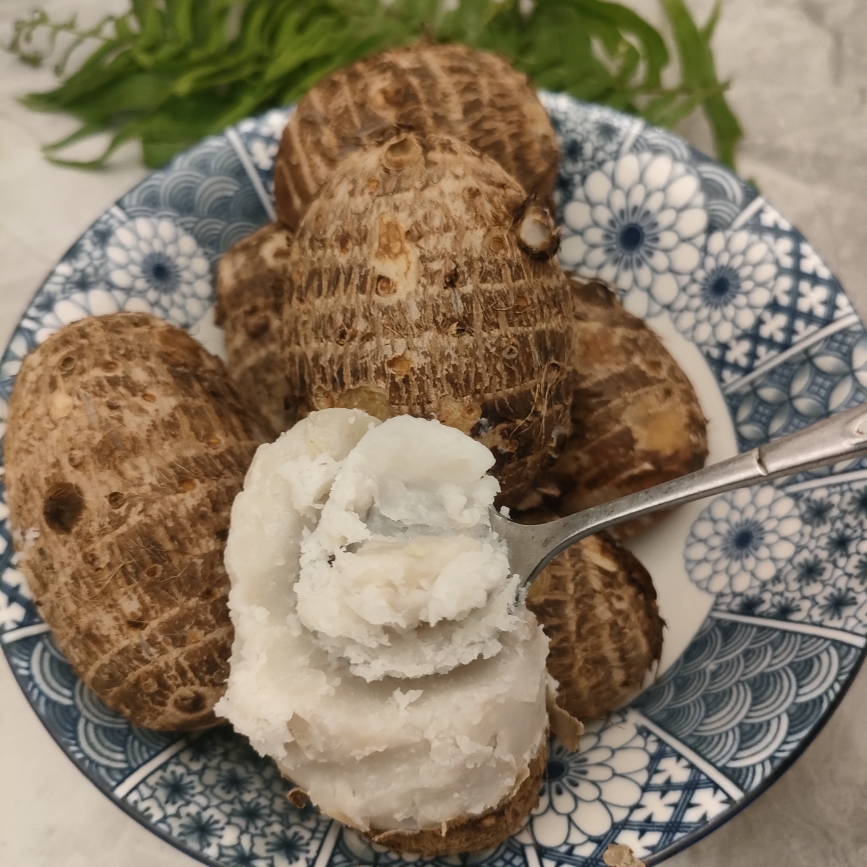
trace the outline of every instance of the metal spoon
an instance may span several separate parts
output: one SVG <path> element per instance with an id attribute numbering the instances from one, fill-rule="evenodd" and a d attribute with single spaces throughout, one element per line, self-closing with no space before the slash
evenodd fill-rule
<path id="1" fill-rule="evenodd" d="M 653 512 L 738 488 L 746 487 L 821 466 L 867 456 L 867 404 L 863 404 L 825 419 L 798 432 L 682 477 L 548 523 L 537 525 L 519 525 L 491 508 L 490 513 L 492 527 L 507 543 L 511 569 L 522 577 L 520 588 L 524 590 L 550 561 L 569 546 L 601 530 Z"/>

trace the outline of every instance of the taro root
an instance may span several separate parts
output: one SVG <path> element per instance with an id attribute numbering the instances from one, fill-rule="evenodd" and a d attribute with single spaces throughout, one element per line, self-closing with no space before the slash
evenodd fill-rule
<path id="1" fill-rule="evenodd" d="M 701 468 L 708 453 L 706 422 L 692 384 L 647 324 L 624 310 L 614 294 L 599 283 L 585 284 L 572 280 L 574 335 L 572 361 L 576 379 L 571 404 L 572 433 L 555 465 L 539 476 L 519 506 L 520 510 L 545 509 L 568 515 L 681 476 Z M 611 534 L 621 540 L 656 523 L 665 513 L 658 513 L 612 528 Z"/>
<path id="2" fill-rule="evenodd" d="M 331 406 L 358 407 L 379 418 L 402 414 L 437 419 L 474 437 L 492 450 L 496 460 L 494 474 L 502 484 L 501 502 L 512 503 L 562 447 L 568 432 L 570 391 L 567 369 L 572 337 L 569 285 L 552 255 L 557 243 L 553 218 L 493 161 L 453 138 L 403 133 L 383 144 L 355 151 L 332 174 L 306 214 L 290 251 L 282 341 L 288 389 L 286 404 L 302 413 Z"/>
<path id="3" fill-rule="evenodd" d="M 243 406 L 221 363 L 184 332 L 143 313 L 123 313 L 82 319 L 54 334 L 24 360 L 11 398 L 5 448 L 9 518 L 20 563 L 39 610 L 76 673 L 110 707 L 123 714 L 134 725 L 166 730 L 203 728 L 217 722 L 212 707 L 225 689 L 232 632 L 227 605 L 228 580 L 222 561 L 232 505 L 257 446 L 271 438 L 269 429 Z"/>
<path id="4" fill-rule="evenodd" d="M 217 300 L 216 322 L 224 328 L 227 353 L 227 371 L 243 396 L 263 413 L 277 432 L 284 430 L 288 425 L 283 404 L 284 380 L 280 359 L 280 305 L 285 277 L 284 265 L 292 234 L 278 223 L 270 223 L 238 242 L 221 257 L 217 274 L 216 287 Z"/>
<path id="5" fill-rule="evenodd" d="M 384 131 L 407 129 L 423 134 L 438 133 L 454 136 L 497 161 L 526 191 L 545 201 L 552 191 L 557 171 L 558 147 L 548 116 L 526 77 L 500 57 L 459 45 L 420 44 L 366 58 L 339 70 L 317 83 L 299 102 L 284 131 L 275 163 L 275 198 L 278 218 L 294 230 L 327 176 L 352 149 L 382 140 Z"/>
<path id="6" fill-rule="evenodd" d="M 603 861 L 606 867 L 646 867 L 645 863 L 636 857 L 633 851 L 626 845 L 611 843 L 603 854 Z"/>
<path id="7" fill-rule="evenodd" d="M 619 706 L 641 687 L 644 677 L 661 656 L 663 622 L 658 613 L 655 590 L 650 576 L 635 556 L 602 532 L 587 538 L 569 548 L 544 569 L 530 587 L 526 604 L 540 622 L 550 642 L 547 664 L 549 674 L 558 681 L 557 705 L 584 722 L 598 718 Z"/>
<path id="8" fill-rule="evenodd" d="M 441 827 L 414 831 L 376 831 L 361 832 L 368 839 L 395 852 L 418 855 L 428 858 L 434 858 L 495 848 L 506 839 L 521 830 L 529 813 L 538 805 L 540 789 L 547 765 L 547 738 L 529 765 L 526 775 L 509 797 L 494 808 L 477 816 L 466 815 L 446 821 Z M 308 803 L 307 794 L 296 786 L 287 795 L 290 803 L 302 810 Z M 573 717 L 568 718 L 574 724 Z"/>
<path id="9" fill-rule="evenodd" d="M 330 409 L 313 413 L 257 453 L 233 509 L 225 562 L 232 582 L 230 605 L 235 631 L 228 688 L 216 709 L 293 783 L 292 802 L 303 792 L 319 810 L 390 848 L 435 856 L 496 846 L 518 829 L 535 803 L 546 758 L 548 722 L 547 640 L 538 622 L 516 598 L 517 576 L 510 576 L 506 545 L 492 530 L 488 513 L 498 485 L 487 473 L 494 461 L 489 451 L 460 432 L 436 422 L 401 416 L 381 422 L 357 409 Z"/>

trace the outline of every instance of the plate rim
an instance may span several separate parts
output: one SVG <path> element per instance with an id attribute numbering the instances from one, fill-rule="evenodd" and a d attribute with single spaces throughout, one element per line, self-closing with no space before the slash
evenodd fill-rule
<path id="1" fill-rule="evenodd" d="M 642 858 L 649 867 L 659 864 L 714 832 L 748 807 L 778 781 L 809 748 L 837 710 L 854 683 L 867 659 L 867 643 L 858 648 L 858 655 L 846 678 L 815 723 L 791 752 L 765 777 L 715 817 L 656 852 Z M 89 771 L 85 763 L 67 748 L 60 732 L 54 730 L 47 719 L 41 714 L 22 677 L 12 662 L 10 647 L 0 632 L 0 645 L 16 683 L 36 717 L 64 754 L 85 778 L 116 806 L 149 832 L 161 840 L 208 867 L 225 867 L 225 863 L 190 847 L 182 838 L 170 834 L 151 821 L 124 796 L 116 795 L 110 784 Z M 170 172 L 177 160 L 201 148 L 206 142 L 224 140 L 237 151 L 233 137 L 238 138 L 237 128 L 247 120 L 259 120 L 272 111 L 291 111 L 293 105 L 275 107 L 260 115 L 246 118 L 218 133 L 204 138 L 174 157 L 166 166 L 152 171 L 104 209 L 72 243 L 50 268 L 45 277 L 30 296 L 22 313 L 14 324 L 2 354 L 4 361 L 33 300 L 38 296 L 57 269 L 90 229 L 125 197 L 141 186 L 159 172 Z M 689 150 L 691 160 L 694 153 L 722 169 L 742 183 L 749 183 L 727 167 L 705 154 L 675 133 L 642 121 L 643 129 L 661 132 L 683 143 Z M 583 101 L 562 93 L 544 92 L 559 98 L 565 97 L 581 109 L 600 109 L 632 123 L 641 120 L 614 108 Z M 246 161 L 240 158 L 267 217 L 272 217 L 261 198 L 264 187 L 260 191 L 252 176 L 256 170 L 248 153 Z M 8 568 L 14 568 L 11 547 L 0 565 L 0 578 Z M 179 733 L 178 741 L 187 739 L 187 744 L 213 730 L 209 729 L 190 738 Z M 867 330 L 867 322 L 853 305 L 859 326 Z M 779 622 L 771 618 L 763 618 L 771 629 Z M 0 443 L 0 467 L 5 462 Z M 714 615 L 712 606 L 703 623 Z M 839 284 L 844 296 L 849 298 L 843 285 Z M 0 486 L 5 492 L 5 480 L 0 479 Z M 759 197 L 774 208 L 760 192 Z M 723 387 L 715 375 L 718 387 Z"/>
<path id="2" fill-rule="evenodd" d="M 804 754 L 823 730 L 849 691 L 867 659 L 867 644 L 860 651 L 859 655 L 848 677 L 815 725 L 798 744 L 797 748 L 778 765 L 759 785 L 745 793 L 742 799 L 697 829 L 683 836 L 658 853 L 646 856 L 644 860 L 647 867 L 652 867 L 687 849 L 720 828 L 738 815 L 782 778 Z"/>

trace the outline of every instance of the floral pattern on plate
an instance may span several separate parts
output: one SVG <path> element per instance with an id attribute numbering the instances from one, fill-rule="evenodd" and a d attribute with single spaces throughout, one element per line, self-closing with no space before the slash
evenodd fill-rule
<path id="1" fill-rule="evenodd" d="M 273 763 L 256 755 L 250 746 L 226 729 L 218 729 L 196 738 L 132 791 L 128 802 L 168 838 L 180 841 L 188 852 L 228 867 L 282 867 L 313 862 L 331 824 L 312 807 L 296 808 L 286 799 L 286 785 Z"/>
<path id="2" fill-rule="evenodd" d="M 599 169 L 606 163 L 617 158 L 642 122 L 601 105 L 585 105 L 585 110 L 579 113 L 574 111 L 574 100 L 559 94 L 543 92 L 540 97 L 547 110 L 561 151 L 559 171 L 554 196 L 558 206 L 562 206 L 572 199 L 576 187 L 593 171 Z"/>
<path id="3" fill-rule="evenodd" d="M 181 327 L 188 327 L 200 320 L 209 307 L 212 291 L 209 260 L 194 238 L 169 220 L 139 217 L 118 227 L 106 244 L 106 255 L 110 265 L 109 277 L 114 286 L 133 295 L 126 308 L 150 313 Z"/>
<path id="4" fill-rule="evenodd" d="M 735 490 L 715 498 L 693 525 L 684 554 L 688 576 L 701 589 L 717 594 L 726 591 L 744 591 L 755 583 L 770 580 L 795 554 L 802 527 L 795 501 L 769 484 L 758 488 Z"/>
<path id="5" fill-rule="evenodd" d="M 698 177 L 687 164 L 676 162 L 664 154 L 641 153 L 622 156 L 588 175 L 564 209 L 564 234 L 559 256 L 564 268 L 586 277 L 597 277 L 617 288 L 625 307 L 637 316 L 652 315 L 671 305 L 699 263 L 708 219 Z"/>
<path id="6" fill-rule="evenodd" d="M 770 619 L 827 626 L 860 635 L 867 635 L 867 484 L 857 483 L 850 486 L 814 487 L 796 495 L 801 527 L 797 554 L 778 565 L 769 579 L 761 580 L 755 575 L 740 587 L 728 587 L 715 598 L 714 610 Z"/>
<path id="7" fill-rule="evenodd" d="M 858 322 L 851 304 L 836 280 L 801 234 L 763 200 L 755 199 L 747 208 L 737 227 L 750 233 L 755 242 L 762 242 L 768 245 L 776 272 L 772 284 L 768 281 L 765 286 L 773 289 L 771 298 L 750 330 L 735 333 L 723 343 L 707 345 L 703 350 L 723 386 L 731 387 L 761 364 L 769 363 L 778 355 L 794 346 L 807 347 L 827 330 L 842 320 L 854 325 Z"/>
<path id="8" fill-rule="evenodd" d="M 753 186 L 737 177 L 725 168 L 690 146 L 674 134 L 654 127 L 643 126 L 631 146 L 635 152 L 647 151 L 666 154 L 675 160 L 691 163 L 698 174 L 705 197 L 705 205 L 708 215 L 708 231 L 720 231 L 730 228 L 737 218 L 756 197 L 757 193 Z"/>
<path id="9" fill-rule="evenodd" d="M 655 742 L 639 731 L 635 722 L 625 713 L 611 715 L 603 724 L 598 722 L 588 726 L 578 752 L 571 753 L 554 740 L 549 755 L 546 779 L 543 785 L 538 806 L 532 811 L 529 830 L 538 846 L 553 849 L 566 845 L 581 847 L 593 838 L 605 837 L 616 822 L 625 818 L 629 811 L 641 798 L 643 787 L 648 778 L 647 769 Z"/>
<path id="10" fill-rule="evenodd" d="M 701 263 L 694 271 L 683 292 L 678 295 L 671 306 L 676 327 L 696 343 L 704 344 L 711 342 L 724 343 L 752 327 L 773 296 L 778 273 L 770 248 L 765 242 L 742 230 L 731 232 L 715 232 L 709 236 Z"/>

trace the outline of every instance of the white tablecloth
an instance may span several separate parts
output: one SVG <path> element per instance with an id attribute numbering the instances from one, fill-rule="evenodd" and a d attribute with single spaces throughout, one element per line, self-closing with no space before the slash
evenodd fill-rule
<path id="1" fill-rule="evenodd" d="M 727 0 L 716 38 L 721 73 L 734 79 L 731 97 L 748 133 L 740 155 L 740 173 L 756 180 L 764 195 L 801 228 L 837 274 L 862 312 L 867 312 L 867 68 L 867 5 L 861 0 Z M 192 867 L 196 862 L 159 840 L 107 800 L 67 759 L 39 723 L 4 662 L 0 660 L 0 865 L 13 867 Z M 863 867 L 867 862 L 867 675 L 864 671 L 815 742 L 782 780 L 726 826 L 669 862 L 674 867 L 816 867 Z M 0 339 L 4 345 L 33 292 L 62 253 L 99 214 L 144 174 L 134 146 L 123 149 L 106 172 L 86 173 L 53 167 L 43 160 L 38 147 L 74 129 L 71 120 L 26 111 L 13 100 L 19 94 L 51 85 L 51 71 L 35 71 L 0 53 Z M 124 5 L 122 0 L 81 0 L 42 4 L 56 14 L 78 10 L 84 22 Z M 0 12 L 3 42 L 14 17 L 31 9 L 31 0 L 4 0 Z M 699 146 L 709 150 L 706 127 L 690 121 L 682 131 Z M 633 0 L 632 5 L 651 17 L 659 16 L 655 0 Z M 689 5 L 703 16 L 710 8 L 709 0 L 692 0 Z"/>

